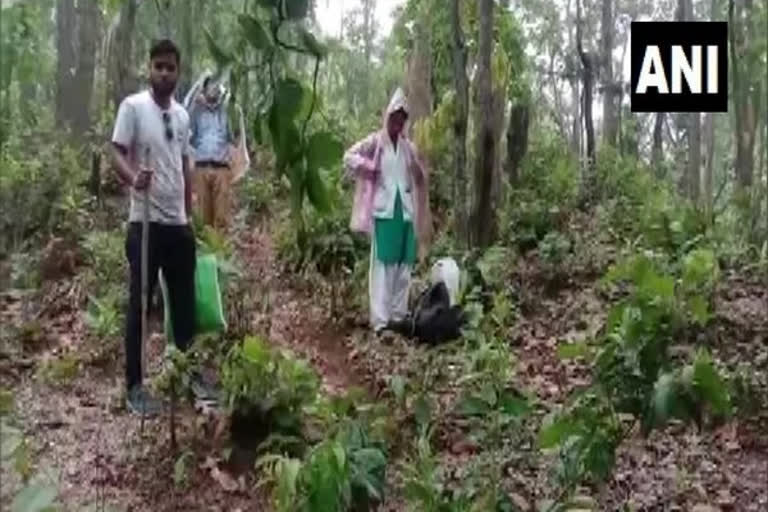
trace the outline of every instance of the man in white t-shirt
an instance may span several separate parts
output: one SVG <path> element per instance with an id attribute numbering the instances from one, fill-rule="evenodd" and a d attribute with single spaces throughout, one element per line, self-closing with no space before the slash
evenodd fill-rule
<path id="1" fill-rule="evenodd" d="M 154 414 L 162 411 L 162 404 L 145 390 L 141 381 L 141 248 L 144 191 L 149 188 L 149 253 L 148 257 L 149 293 L 151 298 L 161 268 L 168 286 L 170 307 L 172 311 L 174 340 L 180 350 L 186 350 L 192 342 L 195 328 L 195 298 L 194 277 L 196 257 L 196 240 L 189 221 L 192 194 L 189 158 L 189 117 L 186 110 L 172 98 L 179 76 L 180 52 L 172 41 L 162 40 L 152 46 L 150 52 L 149 89 L 126 98 L 120 105 L 112 138 L 114 166 L 121 180 L 130 186 L 130 202 L 129 225 L 126 243 L 126 254 L 130 269 L 130 299 L 125 338 L 127 401 L 132 412 Z"/>

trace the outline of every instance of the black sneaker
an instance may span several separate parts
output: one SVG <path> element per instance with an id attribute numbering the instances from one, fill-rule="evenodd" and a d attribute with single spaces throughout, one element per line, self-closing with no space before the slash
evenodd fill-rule
<path id="1" fill-rule="evenodd" d="M 161 401 L 155 398 L 141 386 L 135 386 L 128 391 L 126 399 L 128 410 L 137 415 L 154 416 L 161 414 L 163 411 L 163 405 Z"/>
<path id="2" fill-rule="evenodd" d="M 218 404 L 219 395 L 218 391 L 214 387 L 207 383 L 199 373 L 195 373 L 191 378 L 190 385 L 191 389 L 197 400 L 210 404 Z"/>

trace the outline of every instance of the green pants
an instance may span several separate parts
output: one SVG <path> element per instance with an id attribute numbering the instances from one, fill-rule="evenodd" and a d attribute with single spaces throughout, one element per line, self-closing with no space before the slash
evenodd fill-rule
<path id="1" fill-rule="evenodd" d="M 375 241 L 376 259 L 385 265 L 396 264 L 407 264 L 412 265 L 416 262 L 417 254 L 416 241 L 412 222 L 404 219 L 403 209 L 401 197 L 398 190 L 395 201 L 394 212 L 392 219 L 375 219 Z"/>

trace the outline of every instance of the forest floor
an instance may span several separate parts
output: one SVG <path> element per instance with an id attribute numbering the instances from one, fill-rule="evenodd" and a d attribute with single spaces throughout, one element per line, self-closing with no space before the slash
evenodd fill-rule
<path id="1" fill-rule="evenodd" d="M 257 478 L 253 473 L 235 477 L 223 461 L 226 442 L 221 419 L 198 414 L 189 406 L 181 409 L 178 430 L 180 453 L 171 453 L 167 417 L 147 421 L 142 438 L 139 419 L 124 409 L 122 348 L 116 341 L 105 347 L 88 337 L 79 307 L 86 293 L 77 275 L 48 283 L 36 292 L 11 291 L 0 294 L 0 339 L 14 337 L 23 341 L 16 352 L 0 356 L 0 386 L 13 392 L 19 419 L 30 439 L 36 466 L 53 468 L 58 472 L 61 502 L 66 510 L 197 511 L 249 511 L 270 510 L 265 497 L 253 489 Z M 711 510 L 761 512 L 768 509 L 768 418 L 735 419 L 711 432 L 673 426 L 644 438 L 637 434 L 621 446 L 612 480 L 591 492 L 603 510 L 615 510 L 630 502 L 636 510 Z M 326 296 L 294 275 L 285 275 L 276 259 L 269 230 L 242 231 L 234 238 L 238 259 L 253 282 L 271 292 L 271 314 L 252 312 L 253 330 L 269 328 L 269 339 L 311 362 L 330 393 L 362 386 L 373 399 L 386 399 L 391 375 L 418 376 L 429 365 L 441 365 L 433 382 L 438 409 L 448 412 L 456 394 L 456 376 L 450 359 L 462 359 L 456 351 L 438 359 L 433 354 L 447 349 L 427 349 L 399 340 L 387 345 L 371 341 L 359 321 L 330 321 Z M 587 366 L 560 360 L 555 353 L 558 342 L 585 338 L 600 329 L 608 306 L 592 275 L 574 275 L 555 285 L 542 273 L 534 255 L 520 261 L 514 277 L 524 291 L 517 321 L 508 335 L 515 359 L 515 384 L 546 405 L 537 414 L 564 402 L 568 392 L 589 379 Z M 764 372 L 768 369 L 768 290 L 759 279 L 737 274 L 722 278 L 716 297 L 716 318 L 700 339 L 730 369 L 747 360 Z M 510 449 L 504 486 L 521 510 L 536 510 L 536 504 L 554 493 L 548 479 L 551 461 L 536 449 L 533 421 Z M 444 412 L 438 423 L 435 444 L 448 481 L 456 483 L 465 478 L 468 465 L 481 448 L 468 440 L 466 424 Z M 405 511 L 397 469 L 400 461 L 390 460 L 388 495 L 379 510 Z M 156 322 L 148 353 L 150 376 L 158 372 L 164 339 Z M 6 503 L 14 481 L 3 478 L 0 503 Z M 175 483 L 174 473 L 183 469 L 185 476 Z M 177 462 L 179 454 L 188 452 L 183 465 Z M 395 450 L 394 457 L 402 457 L 403 450 Z"/>

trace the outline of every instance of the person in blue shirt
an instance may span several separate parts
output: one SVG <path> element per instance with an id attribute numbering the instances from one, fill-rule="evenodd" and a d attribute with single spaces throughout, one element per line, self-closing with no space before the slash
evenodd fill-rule
<path id="1" fill-rule="evenodd" d="M 203 82 L 203 92 L 193 101 L 190 111 L 190 143 L 194 152 L 195 170 L 193 176 L 197 210 L 204 223 L 217 229 L 224 230 L 228 229 L 231 204 L 232 172 L 231 173 L 233 135 L 230 126 L 222 86 L 209 76 Z"/>

